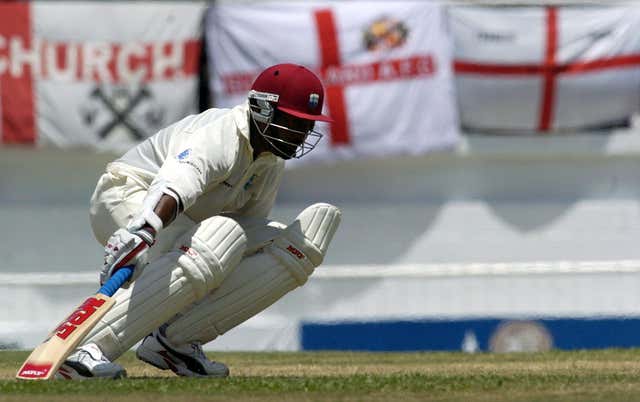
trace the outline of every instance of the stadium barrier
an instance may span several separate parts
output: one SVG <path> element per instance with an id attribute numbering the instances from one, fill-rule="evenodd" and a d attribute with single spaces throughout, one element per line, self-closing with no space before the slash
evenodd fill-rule
<path id="1" fill-rule="evenodd" d="M 294 291 L 262 313 L 234 329 L 207 346 L 211 350 L 464 350 L 468 351 L 543 350 L 550 347 L 565 349 L 640 346 L 640 292 L 640 260 L 613 261 L 449 264 L 343 266 L 331 265 L 319 267 L 306 285 Z M 38 343 L 59 318 L 97 285 L 97 273 L 4 273 L 0 274 L 0 298 L 5 305 L 15 305 L 3 320 L 0 343 L 28 348 Z"/>

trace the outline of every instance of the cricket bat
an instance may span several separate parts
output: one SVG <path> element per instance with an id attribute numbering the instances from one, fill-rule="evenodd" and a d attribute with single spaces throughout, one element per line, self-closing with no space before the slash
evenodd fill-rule
<path id="1" fill-rule="evenodd" d="M 96 324 L 109 310 L 115 302 L 113 295 L 131 276 L 133 272 L 132 267 L 127 266 L 121 268 L 100 288 L 96 294 L 88 298 L 54 329 L 42 343 L 34 349 L 17 373 L 16 378 L 30 380 L 47 380 L 53 376 L 67 357 L 77 346 Z"/>

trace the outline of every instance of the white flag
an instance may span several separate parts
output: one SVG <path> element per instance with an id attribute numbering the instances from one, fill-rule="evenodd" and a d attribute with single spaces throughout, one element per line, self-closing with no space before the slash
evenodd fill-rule
<path id="1" fill-rule="evenodd" d="M 506 8 L 452 7 L 450 11 L 450 19 L 454 37 L 456 81 L 462 125 L 473 130 L 533 131 L 572 130 L 613 126 L 625 123 L 640 108 L 640 39 L 637 34 L 640 29 L 640 7 L 590 7 L 586 8 L 549 6 Z"/>
<path id="2" fill-rule="evenodd" d="M 209 9 L 206 31 L 210 61 L 211 87 L 216 107 L 228 107 L 244 101 L 253 80 L 261 70 L 271 65 L 286 62 L 302 64 L 317 72 L 325 86 L 325 110 L 336 122 L 321 128 L 325 136 L 315 151 L 302 158 L 301 162 L 373 156 L 420 154 L 433 150 L 452 147 L 458 141 L 457 118 L 454 98 L 451 62 L 451 42 L 445 27 L 443 8 L 439 5 L 422 2 L 270 2 L 246 4 L 221 3 Z"/>
<path id="3" fill-rule="evenodd" d="M 78 146 L 124 150 L 165 126 L 197 110 L 197 91 L 201 37 L 200 21 L 205 11 L 205 4 L 200 2 L 34 2 L 6 2 L 0 5 L 0 135 L 4 143 L 32 143 L 65 147 Z"/>

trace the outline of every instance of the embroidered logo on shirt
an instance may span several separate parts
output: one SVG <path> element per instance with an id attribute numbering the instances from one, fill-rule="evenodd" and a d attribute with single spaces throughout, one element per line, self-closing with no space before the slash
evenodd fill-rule
<path id="1" fill-rule="evenodd" d="M 179 153 L 176 158 L 180 161 L 182 161 L 188 158 L 191 154 L 191 148 L 188 148 Z"/>
<path id="2" fill-rule="evenodd" d="M 188 165 L 192 167 L 200 174 L 202 174 L 202 170 L 195 161 L 191 158 L 192 154 L 192 150 L 191 148 L 187 148 L 178 154 L 176 157 L 179 163 L 183 163 Z"/>
<path id="3" fill-rule="evenodd" d="M 255 174 L 254 173 L 244 185 L 243 189 L 246 191 L 253 183 L 253 182 L 257 175 Z"/>

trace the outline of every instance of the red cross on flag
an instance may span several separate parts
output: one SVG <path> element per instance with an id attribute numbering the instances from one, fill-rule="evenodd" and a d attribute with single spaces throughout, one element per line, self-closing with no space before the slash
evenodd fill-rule
<path id="1" fill-rule="evenodd" d="M 471 129 L 532 132 L 531 131 L 575 130 L 613 126 L 627 122 L 630 116 L 640 109 L 640 11 L 638 7 L 549 7 L 482 8 L 478 7 L 452 7 L 449 12 L 454 37 L 456 82 L 460 108 L 460 119 L 463 126 Z"/>
<path id="2" fill-rule="evenodd" d="M 458 141 L 457 114 L 454 100 L 450 38 L 446 30 L 442 6 L 425 2 L 273 2 L 242 4 L 223 2 L 210 7 L 206 29 L 210 66 L 210 85 L 216 107 L 229 107 L 244 101 L 253 80 L 261 70 L 271 65 L 286 62 L 302 64 L 314 70 L 322 78 L 325 88 L 325 110 L 335 121 L 332 125 L 320 127 L 325 136 L 316 149 L 300 161 L 348 159 L 358 157 L 418 154 L 451 147 Z"/>
<path id="3" fill-rule="evenodd" d="M 33 144 L 65 147 L 78 146 L 124 150 L 165 126 L 197 110 L 197 92 L 201 29 L 200 22 L 206 5 L 193 2 L 71 2 L 0 2 L 0 142 L 7 144 Z"/>

